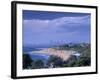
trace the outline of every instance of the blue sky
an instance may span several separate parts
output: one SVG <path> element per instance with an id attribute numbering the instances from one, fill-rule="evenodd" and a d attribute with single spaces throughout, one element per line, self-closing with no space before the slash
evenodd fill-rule
<path id="1" fill-rule="evenodd" d="M 60 12 L 55 12 L 39 11 L 35 11 L 23 10 L 23 45 L 32 45 L 36 46 L 47 45 L 54 45 L 68 43 L 79 43 L 84 42 L 89 43 L 90 41 L 90 21 L 91 15 L 88 13 L 76 13 Z"/>

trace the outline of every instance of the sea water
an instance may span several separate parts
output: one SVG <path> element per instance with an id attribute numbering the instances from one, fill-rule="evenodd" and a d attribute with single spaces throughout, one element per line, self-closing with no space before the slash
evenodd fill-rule
<path id="1" fill-rule="evenodd" d="M 31 57 L 32 60 L 42 60 L 43 62 L 46 62 L 49 59 L 50 55 L 47 54 L 43 54 L 43 53 L 38 53 L 38 51 L 39 51 L 45 48 L 27 48 L 27 49 L 23 49 L 24 54 L 29 54 L 29 55 Z M 37 53 L 36 53 L 37 52 Z"/>

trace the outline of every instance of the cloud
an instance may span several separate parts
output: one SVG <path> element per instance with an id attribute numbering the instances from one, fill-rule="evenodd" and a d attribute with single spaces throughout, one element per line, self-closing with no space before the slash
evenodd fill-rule
<path id="1" fill-rule="evenodd" d="M 49 19 L 47 20 L 31 19 L 33 20 L 23 20 L 23 32 L 24 40 L 23 38 L 24 43 L 28 43 L 32 44 L 33 42 L 33 44 L 38 43 L 42 44 L 43 43 L 47 43 L 51 41 L 49 40 L 55 40 L 53 41 L 60 40 L 66 40 L 67 38 L 67 41 L 74 40 L 75 39 L 77 41 L 77 39 L 74 38 L 76 38 L 78 38 L 83 35 L 83 37 L 89 38 L 88 37 L 89 37 L 90 25 L 89 27 L 90 23 L 90 16 L 83 16 L 79 17 L 61 17 L 50 20 Z M 87 33 L 87 36 L 86 35 Z"/>
<path id="2" fill-rule="evenodd" d="M 24 20 L 23 24 L 24 24 L 25 29 L 28 28 L 32 29 L 34 33 L 35 32 L 43 32 L 41 31 L 45 32 L 46 31 L 47 32 L 48 30 L 48 33 L 51 29 L 52 32 L 61 32 L 59 31 L 64 32 L 65 29 L 67 31 L 68 28 L 69 30 L 72 26 L 72 28 L 75 27 L 79 26 L 80 25 L 85 25 L 89 24 L 89 20 L 90 22 L 89 17 L 90 16 L 85 16 L 83 17 L 62 17 L 51 20 L 40 20 L 36 19 L 28 20 Z"/>
<path id="3" fill-rule="evenodd" d="M 34 27 L 36 27 L 36 26 L 40 28 L 42 27 L 42 28 L 46 27 L 50 27 L 50 25 L 53 25 L 51 27 L 56 27 L 66 24 L 81 24 L 86 23 L 84 24 L 89 23 L 90 19 L 90 16 L 83 16 L 81 17 L 62 17 L 50 20 L 42 20 L 36 19 L 28 20 L 24 20 L 24 24 L 27 25 Z"/>

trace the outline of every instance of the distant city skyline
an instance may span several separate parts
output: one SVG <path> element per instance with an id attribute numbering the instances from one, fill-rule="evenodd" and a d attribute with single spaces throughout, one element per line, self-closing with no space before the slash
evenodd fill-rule
<path id="1" fill-rule="evenodd" d="M 61 12 L 56 12 L 40 11 L 35 11 L 27 10 L 23 10 L 23 45 L 27 46 L 28 45 L 33 45 L 37 46 L 46 45 L 54 45 L 68 43 L 81 43 L 83 42 L 90 43 L 90 28 L 91 30 L 90 25 L 91 27 L 90 22 L 91 14 L 87 13 L 77 13 Z"/>

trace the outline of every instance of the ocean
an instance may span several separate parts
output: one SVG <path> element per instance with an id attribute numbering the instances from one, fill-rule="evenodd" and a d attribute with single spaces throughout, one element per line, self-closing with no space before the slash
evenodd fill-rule
<path id="1" fill-rule="evenodd" d="M 35 52 L 34 54 L 34 51 L 38 51 L 43 49 L 44 48 L 39 48 L 27 47 L 23 47 L 23 54 L 29 54 L 32 60 L 40 60 L 44 61 L 44 62 L 48 60 L 50 56 L 46 54 L 41 53 L 37 53 Z"/>

